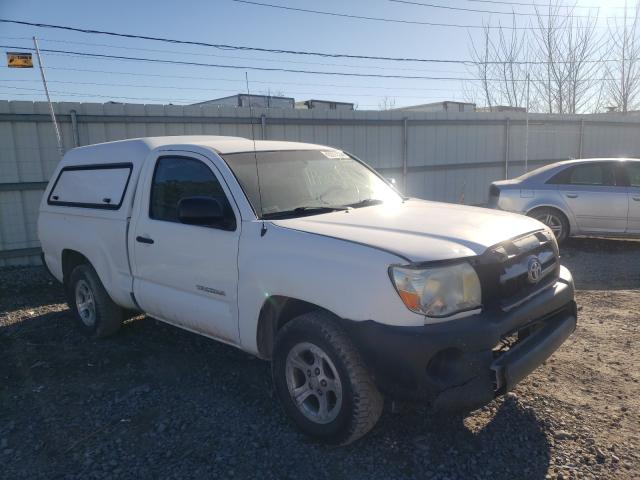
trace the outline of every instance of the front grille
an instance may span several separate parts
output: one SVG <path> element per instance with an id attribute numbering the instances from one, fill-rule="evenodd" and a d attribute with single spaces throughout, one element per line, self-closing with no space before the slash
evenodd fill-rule
<path id="1" fill-rule="evenodd" d="M 541 231 L 509 240 L 491 248 L 483 257 L 478 266 L 479 274 L 483 288 L 483 300 L 486 305 L 497 307 L 504 311 L 514 308 L 551 285 L 558 279 L 560 264 L 556 244 L 546 232 Z M 539 275 L 536 282 L 530 279 L 529 272 L 530 264 L 536 258 L 540 265 Z"/>

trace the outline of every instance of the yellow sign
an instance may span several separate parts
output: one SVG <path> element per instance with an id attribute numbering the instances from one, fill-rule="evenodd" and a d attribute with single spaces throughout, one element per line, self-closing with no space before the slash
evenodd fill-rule
<path id="1" fill-rule="evenodd" d="M 27 53 L 7 52 L 7 66 L 10 68 L 33 68 L 32 55 L 31 53 Z"/>

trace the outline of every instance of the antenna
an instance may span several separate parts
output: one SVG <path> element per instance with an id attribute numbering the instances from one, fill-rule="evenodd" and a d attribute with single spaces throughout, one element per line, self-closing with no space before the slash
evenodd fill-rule
<path id="1" fill-rule="evenodd" d="M 38 42 L 36 37 L 32 36 L 33 40 L 37 59 L 40 72 L 50 112 L 51 119 L 53 124 L 57 142 L 58 150 L 61 159 L 64 155 L 64 149 L 61 135 L 54 110 L 51 100 L 44 71 L 44 67 L 41 56 Z"/>
<path id="2" fill-rule="evenodd" d="M 267 231 L 265 223 L 263 218 L 263 208 L 258 164 L 254 127 L 253 116 L 252 104 L 248 78 L 248 74 L 245 70 L 245 77 L 247 93 L 249 97 L 249 103 L 251 127 L 251 131 L 256 172 L 257 179 L 257 183 L 259 202 L 260 217 L 262 220 L 262 224 L 260 233 L 261 237 L 265 235 Z"/>

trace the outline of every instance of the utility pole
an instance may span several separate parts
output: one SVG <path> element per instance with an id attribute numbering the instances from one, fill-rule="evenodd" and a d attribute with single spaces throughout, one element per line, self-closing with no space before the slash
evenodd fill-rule
<path id="1" fill-rule="evenodd" d="M 34 35 L 33 40 L 39 67 L 49 107 L 51 119 L 54 127 L 57 143 L 59 154 L 61 158 L 64 154 L 64 149 L 61 135 L 58 124 L 56 118 L 54 110 L 50 97 L 46 80 L 42 59 L 40 53 L 38 42 L 36 37 Z"/>
<path id="2" fill-rule="evenodd" d="M 525 123 L 525 153 L 524 157 L 525 163 L 525 173 L 528 172 L 528 154 L 529 132 L 529 112 L 530 104 L 529 100 L 530 86 L 530 78 L 529 73 L 527 73 L 526 82 L 526 100 Z"/>
<path id="3" fill-rule="evenodd" d="M 626 87 L 626 77 L 625 79 L 626 71 L 626 50 L 628 37 L 627 34 L 627 1 L 625 0 L 624 9 L 624 24 L 622 44 L 622 69 L 620 89 L 621 97 L 622 109 L 622 113 L 626 114 L 628 107 L 628 91 Z"/>

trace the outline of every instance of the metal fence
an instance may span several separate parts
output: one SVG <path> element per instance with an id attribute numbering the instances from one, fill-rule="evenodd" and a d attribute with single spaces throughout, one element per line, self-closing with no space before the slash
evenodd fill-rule
<path id="1" fill-rule="evenodd" d="M 298 141 L 331 145 L 348 151 L 363 159 L 386 176 L 395 178 L 401 188 L 409 195 L 434 200 L 480 204 L 485 202 L 489 183 L 494 180 L 518 176 L 525 171 L 525 156 L 529 169 L 566 158 L 610 156 L 640 156 L 640 117 L 611 115 L 566 116 L 533 114 L 527 120 L 525 114 L 507 113 L 425 113 L 394 111 L 253 110 L 207 106 L 57 103 L 55 108 L 61 128 L 65 148 L 127 138 L 164 135 L 205 134 L 251 137 L 253 128 L 256 138 Z M 53 129 L 45 102 L 0 101 L 0 265 L 37 263 L 39 250 L 36 229 L 37 213 L 42 192 L 59 159 Z"/>

